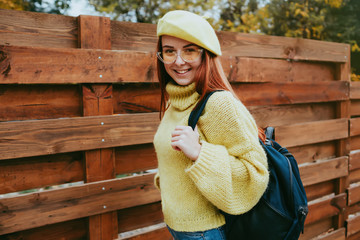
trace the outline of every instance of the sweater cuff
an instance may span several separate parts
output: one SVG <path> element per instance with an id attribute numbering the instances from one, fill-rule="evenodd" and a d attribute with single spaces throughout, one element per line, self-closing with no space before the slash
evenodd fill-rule
<path id="1" fill-rule="evenodd" d="M 222 163 L 220 163 L 226 159 L 223 158 L 227 158 L 228 154 L 227 150 L 224 146 L 216 145 L 212 144 L 205 141 L 201 141 L 202 147 L 199 155 L 197 160 L 188 168 L 184 171 L 192 178 L 194 182 L 198 182 L 209 174 L 213 175 L 219 171 L 219 167 L 221 167 Z"/>

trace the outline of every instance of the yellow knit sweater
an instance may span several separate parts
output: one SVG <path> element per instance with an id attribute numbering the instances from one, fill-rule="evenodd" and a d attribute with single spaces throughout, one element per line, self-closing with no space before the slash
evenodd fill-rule
<path id="1" fill-rule="evenodd" d="M 191 111 L 199 99 L 199 95 L 195 90 L 195 83 L 185 86 L 180 86 L 170 82 L 166 87 L 170 100 L 170 107 L 165 113 L 154 138 L 154 143 L 157 155 L 159 171 L 155 178 L 155 182 L 161 193 L 163 214 L 165 222 L 168 226 L 177 231 L 203 231 L 218 227 L 225 224 L 224 217 L 220 214 L 218 209 L 234 214 L 241 214 L 252 208 L 260 198 L 267 187 L 268 179 L 267 163 L 266 156 L 259 142 L 256 124 L 253 118 L 243 104 L 232 96 L 230 92 L 224 91 L 216 92 L 211 96 L 197 125 L 202 146 L 198 159 L 194 162 L 185 156 L 182 152 L 173 150 L 171 146 L 171 133 L 177 125 L 186 125 Z"/>

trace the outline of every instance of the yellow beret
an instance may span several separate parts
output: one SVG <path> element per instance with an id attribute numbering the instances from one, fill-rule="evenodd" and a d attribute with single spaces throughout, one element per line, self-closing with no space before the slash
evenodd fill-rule
<path id="1" fill-rule="evenodd" d="M 196 14 L 187 11 L 181 10 L 175 10 L 167 13 L 158 21 L 157 28 L 157 36 L 167 35 L 179 38 L 188 41 L 206 49 L 215 54 L 221 57 L 221 50 L 219 41 L 216 34 L 214 30 L 207 20 L 200 16 Z"/>

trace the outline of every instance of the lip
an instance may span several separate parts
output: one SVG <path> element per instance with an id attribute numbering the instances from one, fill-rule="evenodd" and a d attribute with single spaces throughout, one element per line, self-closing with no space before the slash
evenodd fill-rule
<path id="1" fill-rule="evenodd" d="M 187 68 L 189 69 L 173 69 L 174 72 L 179 75 L 184 75 L 190 72 L 191 70 L 191 68 Z"/>

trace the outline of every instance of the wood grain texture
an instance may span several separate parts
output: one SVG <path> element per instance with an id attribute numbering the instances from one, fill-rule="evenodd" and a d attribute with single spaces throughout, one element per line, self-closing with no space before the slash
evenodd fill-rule
<path id="1" fill-rule="evenodd" d="M 58 154 L 50 156 L 33 157 L 0 161 L 0 194 L 3 194 L 44 187 L 58 185 L 75 182 L 82 181 L 84 180 L 84 175 L 83 154 L 79 151 L 74 153 Z"/>
<path id="2" fill-rule="evenodd" d="M 352 118 L 354 119 L 350 119 L 350 135 L 351 137 L 360 135 L 360 118 Z"/>
<path id="3" fill-rule="evenodd" d="M 358 150 L 354 150 L 350 152 L 349 159 L 349 168 L 350 172 L 352 170 L 359 169 L 360 167 L 360 149 Z"/>
<path id="4" fill-rule="evenodd" d="M 360 216 L 354 216 L 348 219 L 347 220 L 347 236 L 349 236 L 353 235 L 358 232 L 360 231 Z"/>
<path id="5" fill-rule="evenodd" d="M 346 176 L 348 175 L 348 156 L 336 158 L 334 159 L 321 161 L 309 164 L 300 165 L 299 168 L 302 181 L 304 186 L 307 186 L 334 179 Z"/>
<path id="6" fill-rule="evenodd" d="M 262 105 L 272 105 L 289 104 L 308 103 L 323 102 L 347 100 L 349 93 L 349 82 L 340 81 L 336 82 L 319 82 L 311 83 L 307 82 L 301 83 L 252 83 L 232 84 L 235 92 L 243 103 L 247 106 Z"/>
<path id="7" fill-rule="evenodd" d="M 118 210 L 159 201 L 160 197 L 159 192 L 153 184 L 154 173 L 140 176 L 132 177 L 121 179 L 105 180 L 103 181 L 65 188 L 66 189 L 51 190 L 43 192 L 28 194 L 22 196 L 5 198 L 0 199 L 0 208 L 2 213 L 0 216 L 0 235 L 56 223 Z"/>
<path id="8" fill-rule="evenodd" d="M 344 118 L 342 119 L 336 119 L 319 121 L 303 123 L 281 126 L 275 128 L 275 140 L 285 147 L 291 147 L 296 146 L 316 143 L 336 140 L 346 138 L 348 137 L 348 119 Z M 298 136 L 295 138 L 292 136 Z"/>
<path id="9" fill-rule="evenodd" d="M 15 122 L 0 122 L 0 150 L 2 153 L 0 159 L 18 158 L 23 157 L 52 154 L 96 149 L 137 144 L 151 143 L 159 122 L 159 118 L 158 113 L 149 113 L 147 114 L 130 114 L 107 116 L 85 117 L 60 119 L 42 120 L 34 120 Z"/>
<path id="10" fill-rule="evenodd" d="M 33 119 L 49 119 L 71 117 L 78 117 L 82 116 L 81 92 L 79 86 L 73 85 L 40 85 L 36 84 L 32 85 L 0 85 L 0 121 L 30 120 Z"/>
<path id="11" fill-rule="evenodd" d="M 224 56 L 238 56 L 283 59 L 296 60 L 315 61 L 346 62 L 350 60 L 346 57 L 349 51 L 349 45 L 336 43 L 296 38 L 289 38 L 263 35 L 223 32 L 217 32 L 218 37 L 221 45 L 222 51 Z M 153 51 L 156 47 L 157 40 L 156 33 L 156 25 L 146 24 L 119 22 L 112 22 L 112 48 L 120 50 L 130 50 Z"/>
<path id="12" fill-rule="evenodd" d="M 113 51 L 87 48 L 81 49 L 71 49 L 7 46 L 2 45 L 0 48 L 1 62 L 0 63 L 1 83 L 60 83 L 93 82 L 157 82 L 156 69 L 156 59 L 154 51 L 147 52 L 133 51 Z M 221 61 L 226 75 L 230 82 L 314 82 L 331 81 L 335 79 L 334 64 L 330 63 L 294 62 L 289 62 L 285 60 L 280 60 L 260 58 L 222 56 Z"/>
<path id="13" fill-rule="evenodd" d="M 38 13 L 25 11 L 17 11 L 0 9 L 0 45 L 30 46 L 43 47 L 68 48 L 76 48 L 77 46 L 78 32 L 77 19 L 73 17 L 51 14 Z"/>
<path id="14" fill-rule="evenodd" d="M 360 99 L 360 82 L 351 82 L 350 93 L 350 99 Z"/>
<path id="15" fill-rule="evenodd" d="M 8 84 L 13 83 L 32 84 L 41 83 L 45 84 L 50 83 L 109 83 L 132 82 L 155 82 L 155 55 L 152 53 L 140 52 L 118 51 L 103 50 L 97 49 L 71 49 L 43 48 L 4 46 L 0 46 L 0 83 L 4 83 Z"/>
<path id="16" fill-rule="evenodd" d="M 344 193 L 339 195 L 333 196 L 327 196 L 323 198 L 309 202 L 309 212 L 307 217 L 305 221 L 305 224 L 310 224 L 320 220 L 321 219 L 331 217 L 339 214 L 342 212 L 346 205 L 346 194 Z"/>
<path id="17" fill-rule="evenodd" d="M 72 220 L 64 222 L 59 223 L 51 224 L 41 227 L 25 230 L 3 235 L 1 235 L 1 240 L 9 240 L 20 239 L 24 240 L 45 239 L 49 240 L 68 239 L 87 239 L 87 222 L 85 218 L 79 218 L 81 219 Z"/>

